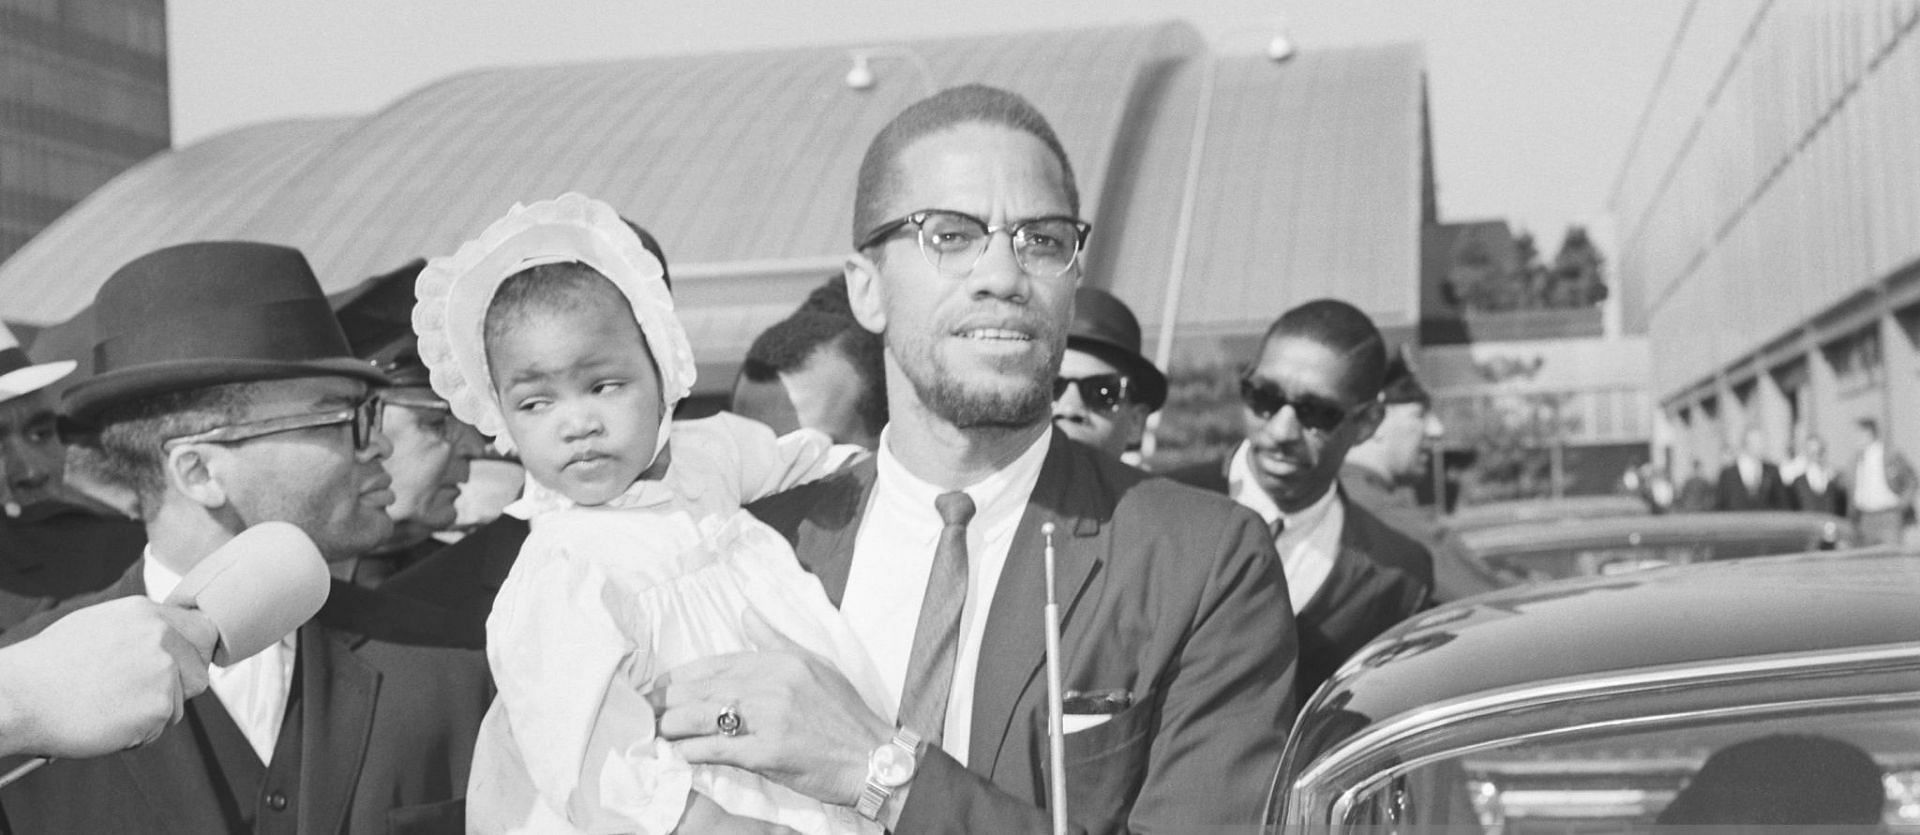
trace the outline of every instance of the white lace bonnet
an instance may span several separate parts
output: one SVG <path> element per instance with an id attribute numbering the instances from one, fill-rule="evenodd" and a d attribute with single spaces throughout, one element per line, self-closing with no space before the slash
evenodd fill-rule
<path id="1" fill-rule="evenodd" d="M 452 254 L 431 259 L 418 278 L 412 320 L 433 390 L 450 404 L 453 414 L 495 440 L 504 452 L 513 450 L 487 364 L 483 333 L 485 315 L 499 287 L 508 278 L 528 268 L 552 263 L 581 262 L 608 278 L 628 300 L 660 374 L 664 412 L 654 456 L 667 446 L 669 417 L 676 403 L 690 392 L 697 373 L 690 343 L 675 313 L 663 265 L 610 205 L 570 191 L 560 197 L 527 205 L 518 205 Z"/>

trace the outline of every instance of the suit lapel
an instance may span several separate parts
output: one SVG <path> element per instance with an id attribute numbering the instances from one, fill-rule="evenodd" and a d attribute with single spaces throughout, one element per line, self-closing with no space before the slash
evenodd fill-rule
<path id="1" fill-rule="evenodd" d="M 800 520 L 795 539 L 796 556 L 805 568 L 818 578 L 831 602 L 837 608 L 842 602 L 859 528 L 876 476 L 876 456 L 869 455 L 846 471 L 848 476 L 821 487 L 830 492 Z"/>
<path id="2" fill-rule="evenodd" d="M 302 761 L 300 771 L 300 832 L 341 832 L 352 798 L 355 779 L 360 774 L 370 741 L 374 709 L 380 682 L 379 674 L 353 654 L 346 640 L 312 622 L 300 629 L 300 661 L 305 667 L 302 677 Z"/>
<path id="3" fill-rule="evenodd" d="M 118 759 L 128 771 L 132 782 L 153 814 L 151 820 L 166 832 L 195 833 L 222 831 L 228 825 L 219 812 L 218 794 L 212 784 L 206 763 L 211 753 L 198 744 L 193 719 L 186 719 L 170 728 L 151 744 L 119 755 Z M 136 560 L 118 581 L 92 598 L 97 601 L 146 596 L 141 560 Z M 223 710 L 212 693 L 208 692 L 189 701 L 184 708 L 188 711 Z"/>
<path id="4" fill-rule="evenodd" d="M 1093 473 L 1086 473 L 1077 448 L 1056 430 L 1032 495 L 1016 531 L 988 613 L 977 670 L 969 744 L 969 763 L 977 772 L 993 775 L 1004 741 L 1012 729 L 1016 704 L 1042 671 L 1045 653 L 1044 612 L 1046 597 L 1043 524 L 1055 523 L 1056 600 L 1060 604 L 1063 634 L 1081 596 L 1100 563 L 1105 540 L 1097 538 L 1103 516 L 1097 509 L 1112 502 Z"/>

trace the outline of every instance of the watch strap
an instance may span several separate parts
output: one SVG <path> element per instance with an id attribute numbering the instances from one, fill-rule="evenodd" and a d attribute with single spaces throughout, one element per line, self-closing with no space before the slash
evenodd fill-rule
<path id="1" fill-rule="evenodd" d="M 882 807 L 898 787 L 905 783 L 889 784 L 882 782 L 873 759 L 870 754 L 867 777 L 855 807 L 858 814 L 870 820 L 878 821 Z M 918 758 L 921 738 L 919 734 L 905 727 L 896 728 L 894 736 L 882 747 L 896 747 L 912 758 L 917 772 Z"/>

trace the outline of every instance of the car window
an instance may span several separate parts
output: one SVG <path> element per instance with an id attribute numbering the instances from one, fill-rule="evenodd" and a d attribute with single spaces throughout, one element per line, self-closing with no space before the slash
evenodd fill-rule
<path id="1" fill-rule="evenodd" d="M 1817 715 L 1808 712 L 1720 722 L 1686 721 L 1632 734 L 1593 732 L 1541 742 L 1520 742 L 1445 758 L 1406 770 L 1360 794 L 1344 816 L 1348 826 L 1388 827 L 1397 832 L 1573 833 L 1622 831 L 1627 828 L 1761 824 L 1920 826 L 1920 707 L 1866 708 Z"/>

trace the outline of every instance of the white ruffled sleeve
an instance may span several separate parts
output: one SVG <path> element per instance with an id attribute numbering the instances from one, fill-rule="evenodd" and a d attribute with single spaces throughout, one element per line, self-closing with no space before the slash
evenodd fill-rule
<path id="1" fill-rule="evenodd" d="M 723 432 L 737 464 L 740 503 L 745 504 L 821 478 L 858 457 L 865 450 L 853 445 L 835 445 L 829 436 L 817 430 L 802 428 L 778 437 L 765 424 L 722 411 L 708 420 Z"/>
<path id="2" fill-rule="evenodd" d="M 581 831 L 668 833 L 679 823 L 692 785 L 692 769 L 663 741 L 656 739 L 652 709 L 638 691 L 654 674 L 650 661 L 651 630 L 632 608 L 638 589 L 628 589 L 591 560 L 574 554 L 536 525 L 498 596 L 487 624 L 489 660 L 510 731 L 540 803 Z"/>

